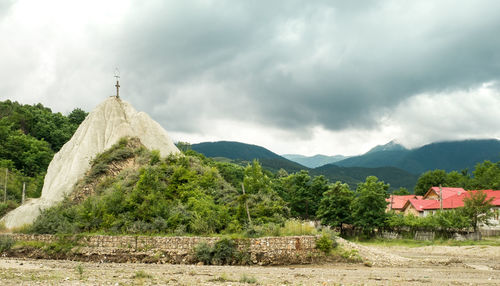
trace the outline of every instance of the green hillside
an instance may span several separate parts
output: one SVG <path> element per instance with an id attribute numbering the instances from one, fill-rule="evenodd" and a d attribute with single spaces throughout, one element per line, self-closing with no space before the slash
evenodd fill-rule
<path id="1" fill-rule="evenodd" d="M 332 182 L 339 181 L 349 184 L 351 188 L 355 188 L 358 183 L 365 181 L 366 177 L 371 176 L 375 176 L 386 183 L 390 184 L 390 189 L 398 189 L 402 187 L 412 191 L 419 177 L 401 169 L 392 167 L 364 168 L 366 167 L 341 167 L 331 164 L 315 168 L 309 172 L 313 175 L 323 175 Z"/>
<path id="2" fill-rule="evenodd" d="M 221 159 L 226 158 L 231 159 L 231 162 L 245 166 L 250 163 L 257 158 L 263 167 L 274 172 L 283 169 L 289 172 L 296 172 L 308 168 L 276 154 L 265 148 L 256 145 L 227 141 L 220 141 L 218 142 L 207 142 L 191 145 L 191 149 L 208 157 Z"/>
<path id="3" fill-rule="evenodd" d="M 263 167 L 273 172 L 283 169 L 290 173 L 295 173 L 301 170 L 309 170 L 312 175 L 323 175 L 332 182 L 341 181 L 347 183 L 354 189 L 358 183 L 365 181 L 366 177 L 373 175 L 390 184 L 392 189 L 396 189 L 401 187 L 405 187 L 412 190 L 415 185 L 417 178 L 416 176 L 400 169 L 396 168 L 379 168 L 339 167 L 332 165 L 327 165 L 313 169 L 308 168 L 284 158 L 262 147 L 243 143 L 222 141 L 220 142 L 210 142 L 191 145 L 192 150 L 222 162 L 230 162 L 245 166 L 249 164 L 254 159 L 258 159 Z M 380 153 L 376 151 L 374 154 Z"/>

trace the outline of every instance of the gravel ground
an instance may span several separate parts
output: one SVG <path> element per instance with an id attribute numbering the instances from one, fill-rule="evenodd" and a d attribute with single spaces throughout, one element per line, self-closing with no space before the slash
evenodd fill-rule
<path id="1" fill-rule="evenodd" d="M 38 260 L 6 258 L 0 258 L 0 285 L 7 285 L 252 285 L 427 285 L 500 285 L 500 247 L 484 246 L 467 246 L 457 247 L 447 246 L 405 247 L 400 246 L 384 247 L 361 246 L 347 242 L 353 248 L 358 249 L 360 255 L 371 263 L 309 265 L 278 267 L 213 266 L 109 263 L 84 263 L 72 261 Z M 394 263 L 389 261 L 395 259 Z"/>

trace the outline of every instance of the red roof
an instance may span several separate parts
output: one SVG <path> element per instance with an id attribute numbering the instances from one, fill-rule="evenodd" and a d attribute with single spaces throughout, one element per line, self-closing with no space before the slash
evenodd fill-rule
<path id="1" fill-rule="evenodd" d="M 403 208 L 408 200 L 411 199 L 413 199 L 417 196 L 413 195 L 391 195 L 389 199 L 388 197 L 386 200 L 390 204 L 392 200 L 392 209 L 403 209 Z"/>
<path id="2" fill-rule="evenodd" d="M 427 206 L 434 204 L 436 202 L 440 202 L 436 200 L 429 200 L 415 199 L 411 199 L 407 201 L 418 211 L 422 211 L 425 209 L 427 209 Z"/>
<path id="3" fill-rule="evenodd" d="M 470 197 L 470 192 L 478 192 L 476 191 L 468 191 L 459 192 L 449 195 L 453 191 L 449 190 L 445 191 L 443 187 L 443 200 L 442 205 L 443 209 L 452 209 L 465 206 L 463 200 L 468 197 Z M 415 199 L 410 201 L 415 208 L 420 211 L 426 210 L 441 209 L 441 204 L 439 200 L 427 200 L 423 199 L 421 200 Z M 486 199 L 493 198 L 492 205 L 496 206 L 500 206 L 500 191 L 486 190 L 482 190 L 487 195 Z M 457 187 L 452 189 L 458 189 Z"/>
<path id="4" fill-rule="evenodd" d="M 467 192 L 462 188 L 443 187 L 441 188 L 442 192 L 442 198 L 445 199 L 452 196 L 457 195 L 459 195 L 465 192 Z M 438 195 L 440 195 L 440 187 L 431 187 L 424 197 L 428 197 L 427 196 L 431 191 L 433 191 Z"/>

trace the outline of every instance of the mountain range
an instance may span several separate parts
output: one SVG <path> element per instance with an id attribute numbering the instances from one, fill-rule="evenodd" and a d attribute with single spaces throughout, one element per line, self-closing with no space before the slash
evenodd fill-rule
<path id="1" fill-rule="evenodd" d="M 349 184 L 352 188 L 356 187 L 357 183 L 364 181 L 368 175 L 374 175 L 390 184 L 392 189 L 397 189 L 401 187 L 412 189 L 416 183 L 417 176 L 400 169 L 391 167 L 375 168 L 353 167 L 341 167 L 327 164 L 321 167 L 313 168 L 309 168 L 298 163 L 287 159 L 265 148 L 255 145 L 237 142 L 223 141 L 217 142 L 205 142 L 191 145 L 191 149 L 204 155 L 222 161 L 229 161 L 236 164 L 245 165 L 249 163 L 254 159 L 258 159 L 261 165 L 268 170 L 276 172 L 280 169 L 283 169 L 290 173 L 293 173 L 302 170 L 308 170 L 311 175 L 323 175 L 332 182 L 341 181 Z"/>
<path id="2" fill-rule="evenodd" d="M 496 139 L 486 139 L 482 140 L 472 140 L 441 142 L 432 143 L 418 148 L 408 149 L 395 141 L 390 142 L 384 145 L 378 145 L 362 155 L 350 157 L 317 155 L 310 157 L 293 154 L 289 154 L 281 156 L 267 149 L 260 146 L 236 142 L 223 141 L 215 142 L 207 142 L 191 145 L 192 149 L 207 156 L 222 160 L 226 159 L 237 163 L 244 164 L 258 158 L 262 166 L 272 171 L 276 171 L 282 168 L 289 172 L 295 172 L 302 169 L 307 170 L 313 175 L 323 175 L 332 181 L 340 180 L 354 186 L 370 175 L 374 175 L 387 183 L 391 184 L 391 188 L 405 187 L 411 190 L 414 186 L 419 175 L 427 170 L 442 169 L 448 172 L 453 170 L 460 171 L 464 169 L 473 170 L 476 164 L 488 160 L 495 162 L 500 161 L 500 141 Z"/>
<path id="3" fill-rule="evenodd" d="M 339 166 L 348 167 L 396 167 L 407 171 L 414 174 L 420 174 L 428 170 L 441 169 L 447 171 L 460 171 L 464 169 L 473 170 L 476 164 L 483 161 L 488 160 L 495 162 L 500 161 L 500 141 L 496 139 L 485 139 L 481 140 L 472 140 L 441 142 L 432 143 L 415 149 L 407 149 L 400 145 L 389 142 L 390 146 L 377 148 L 381 151 L 373 151 L 373 149 L 363 155 L 351 157 L 334 163 Z"/>

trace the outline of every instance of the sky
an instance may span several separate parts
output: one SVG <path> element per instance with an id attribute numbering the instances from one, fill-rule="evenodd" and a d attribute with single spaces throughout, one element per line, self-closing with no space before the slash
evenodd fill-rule
<path id="1" fill-rule="evenodd" d="M 327 155 L 354 155 L 363 153 L 375 146 L 394 140 L 409 148 L 439 141 L 481 138 L 500 138 L 500 1 L 293 1 L 261 1 L 201 0 L 197 1 L 67 0 L 0 0 L 0 100 L 10 99 L 25 104 L 41 103 L 54 111 L 66 114 L 77 107 L 89 111 L 115 92 L 115 68 L 120 70 L 120 95 L 137 109 L 147 113 L 167 130 L 173 140 L 193 143 L 224 140 L 260 145 L 280 154 Z"/>

